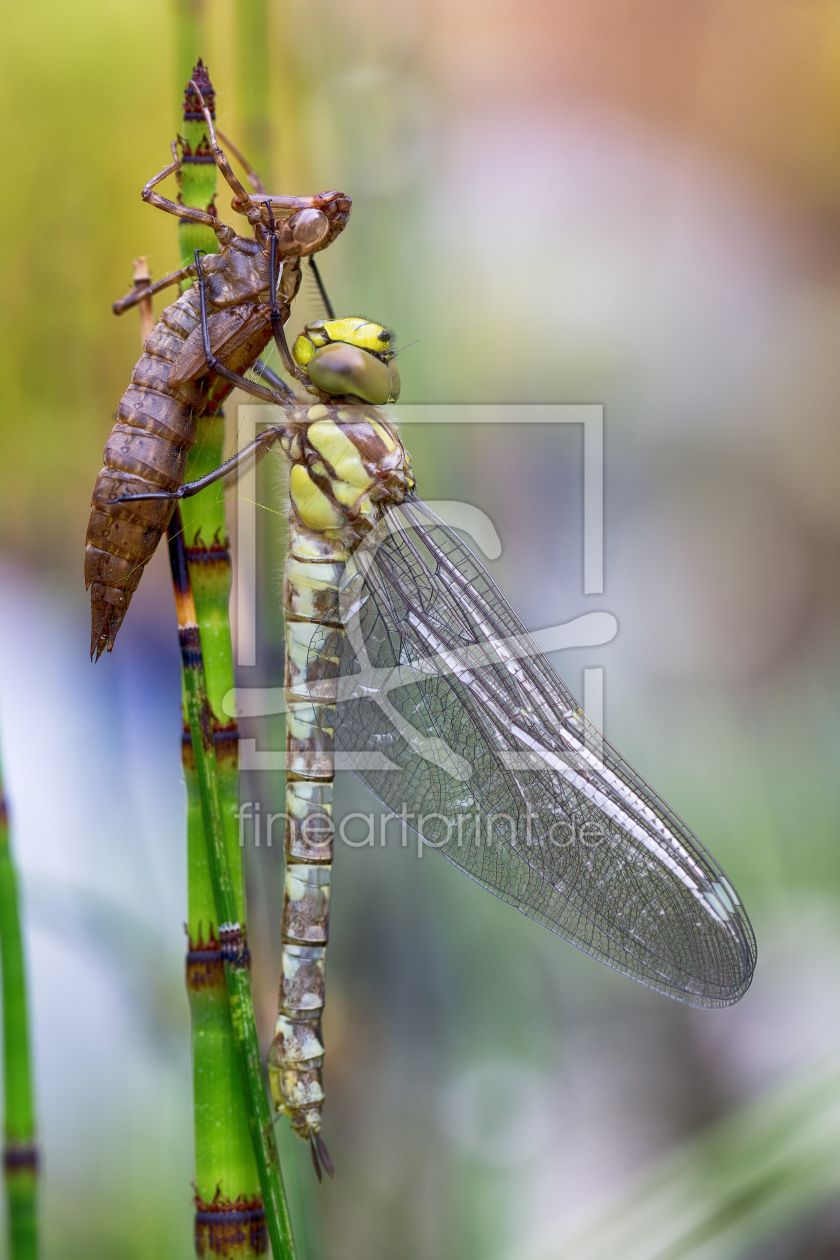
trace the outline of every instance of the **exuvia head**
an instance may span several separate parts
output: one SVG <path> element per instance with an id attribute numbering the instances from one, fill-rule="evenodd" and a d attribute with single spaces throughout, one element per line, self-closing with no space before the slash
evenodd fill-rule
<path id="1" fill-rule="evenodd" d="M 294 254 L 305 255 L 314 253 L 326 243 L 333 225 L 329 216 L 322 208 L 313 204 L 318 198 L 263 198 L 263 205 L 249 204 L 244 212 L 253 229 L 256 240 L 267 252 L 272 236 L 276 233 L 279 248 L 286 257 Z M 289 202 L 310 203 L 300 206 L 289 206 Z"/>
<path id="2" fill-rule="evenodd" d="M 304 370 L 317 389 L 331 396 L 353 396 L 375 405 L 396 401 L 400 391 L 400 376 L 393 358 L 396 352 L 391 346 L 393 334 L 386 328 L 361 316 L 332 320 L 320 320 L 307 325 L 297 339 L 292 352 L 295 362 Z"/>
<path id="3" fill-rule="evenodd" d="M 218 144 L 214 121 L 203 96 L 200 83 L 194 78 L 188 84 L 198 102 L 207 127 L 210 152 L 234 195 L 231 204 L 235 211 L 246 216 L 261 247 L 267 250 L 273 236 L 277 242 L 278 255 L 283 258 L 312 254 L 329 243 L 345 226 L 351 210 L 352 201 L 341 192 L 331 191 L 304 197 L 271 195 L 237 149 L 226 139 L 227 145 L 243 165 L 256 192 L 251 195 L 236 176 L 223 149 Z M 178 166 L 178 160 L 174 159 L 173 168 Z"/>

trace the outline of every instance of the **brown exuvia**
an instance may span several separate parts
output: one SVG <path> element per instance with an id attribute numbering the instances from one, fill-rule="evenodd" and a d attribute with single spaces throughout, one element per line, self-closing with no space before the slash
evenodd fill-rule
<path id="1" fill-rule="evenodd" d="M 143 199 L 172 214 L 213 228 L 221 250 L 201 260 L 211 358 L 208 362 L 202 330 L 199 290 L 194 286 L 167 307 L 145 341 L 143 354 L 135 367 L 104 450 L 104 465 L 96 479 L 86 543 L 85 576 L 92 608 L 91 658 L 110 651 L 134 591 L 170 520 L 174 499 L 135 496 L 176 491 L 183 485 L 187 457 L 195 439 L 198 419 L 206 410 L 215 410 L 234 384 L 265 401 L 276 402 L 281 396 L 242 377 L 288 318 L 290 305 L 300 285 L 300 260 L 328 246 L 345 225 L 351 209 L 350 199 L 336 191 L 308 197 L 269 196 L 253 172 L 249 172 L 257 194 L 249 195 L 234 174 L 217 140 L 209 110 L 203 108 L 215 161 L 234 193 L 233 208 L 247 217 L 255 237 L 242 237 L 209 213 L 173 202 L 152 190 L 181 165 L 173 144 L 173 161 L 143 188 Z M 197 273 L 194 264 L 170 275 L 150 290 L 136 288 L 114 308 L 118 314 L 149 293 Z M 272 294 L 271 275 L 277 276 Z"/>

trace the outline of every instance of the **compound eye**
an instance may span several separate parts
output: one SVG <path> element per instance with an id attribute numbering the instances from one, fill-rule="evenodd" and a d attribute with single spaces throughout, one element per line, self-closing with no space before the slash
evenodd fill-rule
<path id="1" fill-rule="evenodd" d="M 328 234 L 330 225 L 327 216 L 321 211 L 311 208 L 299 211 L 289 218 L 288 223 L 295 241 L 305 250 L 311 250 L 325 239 Z"/>
<path id="2" fill-rule="evenodd" d="M 398 377 L 395 382 L 388 365 L 359 347 L 337 342 L 317 349 L 308 360 L 306 371 L 314 384 L 328 394 L 336 395 L 351 394 L 375 405 L 381 405 L 394 399 L 394 385 L 399 390 Z"/>

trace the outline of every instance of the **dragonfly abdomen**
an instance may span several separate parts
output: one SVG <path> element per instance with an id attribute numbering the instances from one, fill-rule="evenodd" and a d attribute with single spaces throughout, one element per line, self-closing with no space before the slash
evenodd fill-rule
<path id="1" fill-rule="evenodd" d="M 321 1024 L 324 1001 L 325 952 L 328 939 L 332 841 L 333 732 L 342 629 L 339 594 L 347 560 L 362 536 L 372 528 L 385 501 L 403 499 L 411 483 L 408 459 L 395 433 L 371 408 L 346 410 L 321 404 L 308 408 L 304 422 L 282 442 L 293 463 L 290 477 L 291 523 L 284 579 L 284 615 L 286 626 L 286 869 L 282 923 L 282 960 L 278 1017 L 269 1057 L 269 1079 L 276 1108 L 289 1116 L 294 1131 L 311 1143 L 316 1172 L 332 1169 L 320 1135 L 324 1054 Z"/>
<path id="2" fill-rule="evenodd" d="M 284 578 L 284 613 L 286 621 L 286 805 L 285 848 L 286 869 L 282 918 L 282 960 L 277 1023 L 269 1058 L 269 1079 L 276 1108 L 289 1116 L 294 1131 L 311 1142 L 317 1168 L 329 1167 L 327 1154 L 319 1137 L 323 1098 L 323 1048 L 321 1021 L 324 1003 L 324 968 L 329 929 L 329 904 L 332 855 L 332 793 L 334 758 L 331 736 L 334 693 L 322 683 L 312 684 L 310 660 L 318 659 L 321 637 L 341 631 L 329 615 L 337 609 L 338 590 L 347 556 L 343 545 L 292 525 Z"/>

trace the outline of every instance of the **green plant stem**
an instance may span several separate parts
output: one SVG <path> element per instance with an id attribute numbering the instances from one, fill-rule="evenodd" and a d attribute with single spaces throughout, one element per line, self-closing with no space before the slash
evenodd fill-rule
<path id="1" fill-rule="evenodd" d="M 263 1207 L 248 1118 L 249 1106 L 238 1061 L 222 958 L 217 905 L 209 855 L 210 844 L 194 747 L 195 732 L 190 728 L 184 734 L 183 761 L 188 793 L 188 851 L 189 947 L 187 981 L 192 1020 L 197 1212 L 196 1238 L 204 1234 L 204 1206 L 213 1200 L 220 1186 L 228 1208 L 255 1212 Z M 235 723 L 222 724 L 217 715 L 225 688 L 218 679 L 225 674 L 225 637 L 230 642 L 226 598 L 230 585 L 230 565 L 224 550 L 208 548 L 204 560 L 191 563 L 188 557 L 201 554 L 201 530 L 208 518 L 193 514 L 189 527 L 181 525 L 199 545 L 183 549 L 189 575 L 196 573 L 195 593 L 202 596 L 196 617 L 202 648 L 207 644 L 206 661 L 213 666 L 214 683 L 204 716 L 214 743 L 214 773 L 230 881 L 240 923 L 245 922 L 242 862 L 236 819 L 238 783 L 238 744 Z M 212 1217 L 213 1233 L 206 1249 L 213 1250 L 226 1226 L 221 1217 Z M 189 716 L 188 699 L 189 678 L 184 674 L 185 715 Z M 210 459 L 219 443 L 209 442 L 203 454 Z M 195 466 L 189 476 L 201 475 Z M 223 417 L 214 423 L 223 428 Z"/>
<path id="2" fill-rule="evenodd" d="M 251 1135 L 266 1209 L 266 1219 L 274 1260 L 294 1260 L 294 1245 L 266 1091 L 248 970 L 248 952 L 231 872 L 221 810 L 212 715 L 205 682 L 199 628 L 196 621 L 180 518 L 177 509 L 169 528 L 170 559 L 176 595 L 183 670 L 186 715 L 188 719 L 207 844 L 207 863 L 214 894 L 222 957 L 230 1001 L 231 1021 L 245 1090 Z"/>
<path id="3" fill-rule="evenodd" d="M 2 954 L 3 1037 L 4 1055 L 4 1165 L 8 1208 L 9 1250 L 11 1260 L 35 1260 L 38 1254 L 38 1219 L 37 1215 L 38 1157 L 36 1143 L 25 960 L 21 929 L 17 874 L 11 854 L 7 811 L 0 771 L 0 950 Z"/>
<path id="4" fill-rule="evenodd" d="M 267 188 L 271 188 L 270 152 L 271 144 L 270 76 L 269 53 L 271 46 L 270 17 L 268 0 L 236 0 L 234 11 L 237 52 L 237 104 L 245 151 Z"/>
<path id="5" fill-rule="evenodd" d="M 222 957 L 217 906 L 209 853 L 212 843 L 202 796 L 195 733 L 187 724 L 181 750 L 187 792 L 188 924 L 187 988 L 191 1011 L 195 1150 L 195 1242 L 199 1255 L 220 1253 L 243 1257 L 260 1255 L 265 1249 L 264 1207 L 248 1118 L 248 1098 L 239 1062 Z M 189 580 L 196 596 L 195 614 L 210 693 L 207 719 L 214 742 L 212 772 L 227 850 L 226 867 L 230 872 L 239 922 L 245 923 L 242 859 L 237 845 L 238 751 L 236 724 L 227 722 L 221 710 L 221 697 L 234 683 L 227 605 L 231 579 L 223 499 L 212 492 L 193 497 L 181 518 Z M 179 196 L 183 204 L 212 210 L 216 188 L 216 167 L 209 157 L 208 134 L 196 94 L 187 86 L 184 99 Z M 224 415 L 219 411 L 198 417 L 197 438 L 184 473 L 190 481 L 222 462 Z M 191 261 L 194 248 L 217 253 L 216 235 L 207 227 L 179 221 L 178 238 L 182 260 Z M 215 92 L 201 61 L 188 69 L 212 112 Z M 189 678 L 185 670 L 183 678 L 185 717 L 188 713 Z M 240 1228 L 244 1214 L 250 1228 Z"/>
<path id="6" fill-rule="evenodd" d="M 196 1237 L 200 1247 L 205 1240 L 207 1218 L 218 1228 L 206 1241 L 214 1251 L 230 1245 L 221 1222 L 208 1210 L 216 1176 L 224 1164 L 236 1168 L 237 1182 L 226 1189 L 227 1205 L 244 1209 L 253 1222 L 265 1220 L 275 1260 L 293 1257 L 294 1247 L 265 1086 L 248 969 L 242 860 L 238 823 L 238 730 L 222 711 L 223 696 L 235 686 L 229 614 L 231 567 L 222 487 L 213 487 L 185 501 L 170 527 L 170 547 L 182 645 L 184 706 L 189 732 L 184 744 L 184 765 L 189 797 L 190 959 L 188 977 L 193 1023 L 197 1202 Z M 216 166 L 202 159 L 209 156 L 208 133 L 194 92 L 185 92 L 180 197 L 184 204 L 212 211 L 216 187 Z M 225 391 L 211 391 L 198 423 L 197 436 L 185 476 L 191 481 L 216 468 L 223 459 L 224 417 L 217 400 Z M 178 239 L 183 263 L 192 261 L 193 249 L 217 252 L 217 239 L 209 228 L 180 222 Z M 215 95 L 205 67 L 199 63 L 191 73 L 212 113 Z M 240 1255 L 261 1249 L 255 1226 Z"/>
<path id="7" fill-rule="evenodd" d="M 196 1251 L 201 1255 L 219 1252 L 243 1257 L 261 1255 L 265 1245 L 264 1211 L 247 1112 L 247 1100 L 237 1055 L 219 933 L 213 882 L 210 871 L 202 799 L 190 726 L 183 735 L 182 758 L 188 794 L 188 841 L 189 951 L 187 957 L 187 986 L 192 1024 L 196 1215 L 195 1224 Z M 221 764 L 230 757 L 230 748 L 212 733 L 217 754 L 214 773 L 221 780 Z M 247 1212 L 252 1228 L 237 1233 L 235 1220 Z M 236 872 L 239 853 L 232 854 L 227 844 L 227 867 Z"/>
<path id="8" fill-rule="evenodd" d="M 173 16 L 177 82 L 179 86 L 186 82 L 199 56 L 206 47 L 206 7 L 205 0 L 174 0 L 174 9 Z"/>
<path id="9" fill-rule="evenodd" d="M 206 68 L 200 58 L 193 68 L 185 89 L 181 127 L 181 168 L 178 174 L 179 199 L 184 205 L 215 214 L 215 198 L 218 179 L 216 166 L 212 159 L 209 143 L 209 134 L 198 97 L 191 87 L 193 81 L 198 87 L 211 116 L 215 119 L 215 92 Z M 182 266 L 193 263 L 195 249 L 201 249 L 208 253 L 219 252 L 219 245 L 214 232 L 209 226 L 180 219 L 178 223 L 178 240 Z M 192 280 L 182 282 L 182 289 L 190 287 Z"/>

